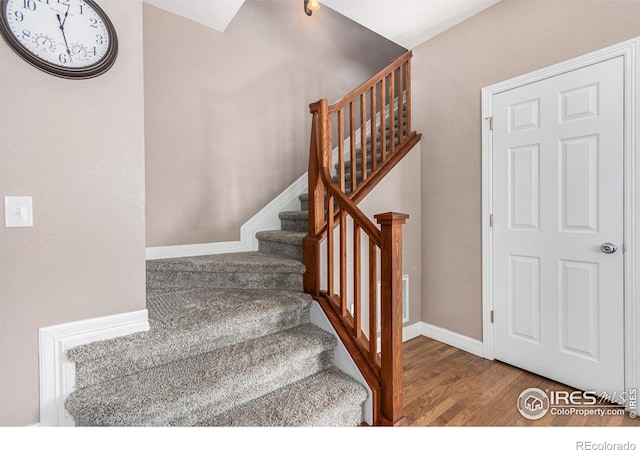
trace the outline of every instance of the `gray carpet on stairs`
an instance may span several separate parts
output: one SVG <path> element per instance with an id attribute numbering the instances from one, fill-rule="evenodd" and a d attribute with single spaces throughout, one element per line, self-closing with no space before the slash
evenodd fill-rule
<path id="1" fill-rule="evenodd" d="M 79 418 L 78 425 L 116 426 L 189 426 L 205 420 L 213 415 L 219 415 L 230 409 L 315 374 L 330 367 L 336 338 L 312 325 L 308 324 L 260 338 L 245 341 L 210 352 L 149 369 L 74 392 L 67 401 L 67 410 Z"/>
<path id="2" fill-rule="evenodd" d="M 312 298 L 302 292 L 302 243 L 308 228 L 308 194 L 300 195 L 301 211 L 285 211 L 280 214 L 281 230 L 257 232 L 260 251 L 147 261 L 147 305 L 151 327 L 150 331 L 80 346 L 67 351 L 67 356 L 76 366 L 76 390 L 66 399 L 65 406 L 79 426 L 358 426 L 363 420 L 363 405 L 368 395 L 365 388 L 333 366 L 333 351 L 337 343 L 335 337 L 309 323 Z M 356 181 L 360 183 L 362 160 L 371 168 L 371 137 L 368 136 L 364 159 L 361 148 L 357 150 Z M 344 177 L 350 182 L 350 169 Z"/>
<path id="3" fill-rule="evenodd" d="M 237 289 L 273 289 L 302 291 L 302 275 L 306 269 L 299 261 L 276 254 L 269 254 L 258 252 L 237 253 L 147 261 L 147 288 L 152 290 L 204 288 Z"/>
<path id="4" fill-rule="evenodd" d="M 301 292 L 304 266 L 297 260 L 278 254 L 251 252 L 235 254 L 147 261 L 147 305 L 151 327 L 150 331 L 75 347 L 67 352 L 69 360 L 76 363 L 76 389 L 64 403 L 78 426 L 311 426 L 354 426 L 361 423 L 367 390 L 332 366 L 336 338 L 309 323 L 312 298 Z M 275 235 L 282 245 L 300 246 L 304 232 L 266 232 L 267 239 Z M 302 213 L 288 216 L 304 220 Z"/>
<path id="5" fill-rule="evenodd" d="M 198 289 L 156 295 L 146 298 L 152 327 L 150 331 L 76 347 L 67 352 L 69 360 L 77 363 L 76 374 L 76 387 L 80 388 L 134 373 L 142 369 L 164 364 L 189 355 L 195 355 L 300 325 L 308 322 L 311 298 L 303 293 L 286 291 L 238 290 L 211 290 Z"/>
<path id="6" fill-rule="evenodd" d="M 259 426 L 354 426 L 362 422 L 362 409 L 360 405 L 368 398 L 366 390 L 343 373 L 333 367 L 325 371 L 309 377 L 285 388 L 280 389 L 246 404 L 245 404 L 198 424 L 206 426 L 242 426 L 246 427 Z"/>

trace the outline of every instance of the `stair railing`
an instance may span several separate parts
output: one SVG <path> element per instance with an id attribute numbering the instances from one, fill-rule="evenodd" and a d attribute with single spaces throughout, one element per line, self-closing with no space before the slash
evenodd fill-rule
<path id="1" fill-rule="evenodd" d="M 402 413 L 402 226 L 410 216 L 391 212 L 375 215 L 377 226 L 356 206 L 414 146 L 421 137 L 411 129 L 411 95 L 410 68 L 411 52 L 407 52 L 369 80 L 331 106 L 323 99 L 310 105 L 312 124 L 309 167 L 309 232 L 303 243 L 303 260 L 306 267 L 304 289 L 316 299 L 331 322 L 373 392 L 373 425 L 404 425 L 408 422 Z M 337 167 L 333 168 L 334 138 L 337 139 Z M 350 179 L 347 184 L 347 161 Z M 345 133 L 345 118 L 349 124 Z"/>

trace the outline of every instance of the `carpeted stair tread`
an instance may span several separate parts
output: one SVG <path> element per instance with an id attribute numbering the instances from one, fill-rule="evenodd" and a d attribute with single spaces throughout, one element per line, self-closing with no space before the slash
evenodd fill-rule
<path id="1" fill-rule="evenodd" d="M 356 426 L 362 423 L 363 418 L 362 405 L 368 395 L 364 387 L 337 369 L 331 368 L 291 385 L 271 393 L 198 424 L 205 426 L 233 426 L 252 427 L 261 426 L 265 427 L 286 426 Z"/>
<path id="2" fill-rule="evenodd" d="M 261 252 L 273 254 L 302 261 L 302 243 L 308 232 L 299 232 L 279 230 L 265 231 L 256 233 L 256 237 L 259 242 L 259 248 Z"/>
<path id="3" fill-rule="evenodd" d="M 305 269 L 303 265 L 297 261 L 259 252 L 239 252 L 234 253 L 167 259 L 153 260 L 147 261 L 147 271 L 192 271 L 215 272 L 287 272 L 304 273 Z"/>
<path id="4" fill-rule="evenodd" d="M 80 426 L 186 426 L 193 425 L 214 415 L 219 415 L 230 409 L 315 374 L 330 367 L 336 342 L 336 337 L 310 324 L 222 348 L 208 353 L 192 356 L 187 359 L 151 368 L 129 376 L 119 378 L 91 387 L 75 391 L 66 402 L 66 407 Z"/>
<path id="5" fill-rule="evenodd" d="M 284 220 L 308 220 L 309 211 L 285 211 L 279 213 L 279 219 Z"/>
<path id="6" fill-rule="evenodd" d="M 162 289 L 212 288 L 231 289 L 277 289 L 302 290 L 302 278 L 305 268 L 301 262 L 301 257 L 284 253 L 280 254 L 276 252 L 242 252 L 225 254 L 169 259 L 147 261 L 147 289 L 153 290 Z"/>
<path id="7" fill-rule="evenodd" d="M 280 230 L 273 230 L 269 231 L 262 231 L 255 234 L 258 240 L 278 242 L 285 243 L 293 245 L 301 245 L 306 233 L 300 232 L 292 232 Z"/>
<path id="8" fill-rule="evenodd" d="M 302 245 L 302 242 L 307 233 L 303 232 L 296 232 L 280 230 L 272 230 L 270 231 L 263 231 L 256 233 L 256 237 L 260 242 L 264 241 L 280 243 L 289 245 L 300 246 Z"/>
<path id="9" fill-rule="evenodd" d="M 281 229 L 284 231 L 301 232 L 308 233 L 308 225 L 309 211 L 286 211 L 279 213 L 279 218 L 281 222 Z"/>
<path id="10" fill-rule="evenodd" d="M 243 290 L 198 289 L 147 296 L 147 306 L 150 315 L 151 331 L 93 343 L 73 348 L 67 352 L 70 361 L 76 362 L 76 386 L 80 388 L 125 375 L 144 369 L 215 349 L 308 323 L 311 297 L 301 292 L 269 290 Z"/>

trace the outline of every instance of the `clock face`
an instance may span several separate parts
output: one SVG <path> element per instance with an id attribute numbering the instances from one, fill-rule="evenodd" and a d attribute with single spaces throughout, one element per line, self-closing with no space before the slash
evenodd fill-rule
<path id="1" fill-rule="evenodd" d="M 40 69 L 59 76 L 70 78 L 87 78 L 99 75 L 110 68 L 114 61 L 117 53 L 117 40 L 114 28 L 106 14 L 91 0 L 1 0 L 0 30 L 8 44 L 23 58 Z"/>

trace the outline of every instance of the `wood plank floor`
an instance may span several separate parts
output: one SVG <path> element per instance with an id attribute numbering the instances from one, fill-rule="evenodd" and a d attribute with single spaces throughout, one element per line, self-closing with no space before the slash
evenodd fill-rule
<path id="1" fill-rule="evenodd" d="M 516 407 L 517 399 L 523 390 L 534 386 L 541 389 L 574 391 L 572 388 L 497 361 L 490 361 L 470 354 L 461 350 L 421 336 L 404 343 L 404 373 L 403 378 L 404 412 L 412 426 L 640 426 L 640 418 L 630 419 L 628 412 L 622 416 L 611 416 L 553 415 L 549 412 L 542 419 L 531 421 L 521 416 Z"/>

